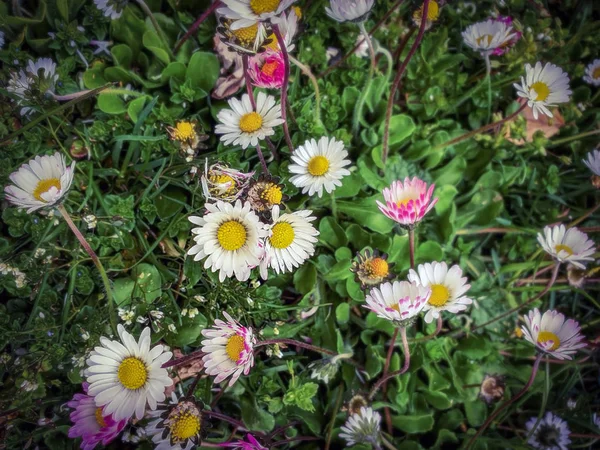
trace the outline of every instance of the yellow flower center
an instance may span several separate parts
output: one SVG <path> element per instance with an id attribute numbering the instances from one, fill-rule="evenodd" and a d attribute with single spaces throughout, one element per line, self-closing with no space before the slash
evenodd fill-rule
<path id="1" fill-rule="evenodd" d="M 219 226 L 217 233 L 217 238 L 222 248 L 228 251 L 235 251 L 241 248 L 246 243 L 247 237 L 246 228 L 239 222 L 235 220 L 230 220 Z"/>
<path id="2" fill-rule="evenodd" d="M 555 246 L 555 250 L 558 254 L 559 253 L 562 251 L 567 252 L 569 256 L 573 255 L 574 253 L 571 247 L 561 244 L 559 244 Z"/>
<path id="3" fill-rule="evenodd" d="M 593 71 L 592 76 L 595 79 L 600 79 L 600 66 Z"/>
<path id="4" fill-rule="evenodd" d="M 190 122 L 184 121 L 182 122 L 178 122 L 172 133 L 174 139 L 181 141 L 190 140 L 195 136 L 194 125 Z"/>
<path id="5" fill-rule="evenodd" d="M 262 73 L 268 76 L 273 76 L 274 72 L 279 67 L 279 63 L 277 61 L 273 62 L 268 62 L 263 65 L 261 69 Z"/>
<path id="6" fill-rule="evenodd" d="M 396 206 L 399 208 L 404 207 L 406 207 L 411 200 L 413 200 L 413 199 L 409 197 L 402 200 L 400 200 L 396 202 Z"/>
<path id="7" fill-rule="evenodd" d="M 139 359 L 135 357 L 126 357 L 120 364 L 118 370 L 118 379 L 124 387 L 130 390 L 135 390 L 140 388 L 145 385 L 148 377 L 148 371 L 145 364 Z"/>
<path id="8" fill-rule="evenodd" d="M 435 1 L 431 1 L 429 5 L 428 10 L 427 19 L 430 21 L 437 21 L 439 17 L 439 4 Z M 417 20 L 420 20 L 423 16 L 424 8 L 423 4 L 415 13 L 414 15 Z"/>
<path id="9" fill-rule="evenodd" d="M 261 115 L 256 112 L 252 112 L 243 115 L 240 120 L 239 126 L 240 130 L 246 133 L 252 133 L 258 131 L 262 127 L 263 121 Z"/>
<path id="10" fill-rule="evenodd" d="M 187 411 L 174 418 L 172 425 L 170 425 L 171 436 L 175 442 L 183 441 L 197 435 L 199 433 L 201 425 L 201 418 Z"/>
<path id="11" fill-rule="evenodd" d="M 244 45 L 247 46 L 255 43 L 258 32 L 258 23 L 255 24 L 248 27 L 244 27 L 236 30 L 230 30 L 233 35 Z"/>
<path id="12" fill-rule="evenodd" d="M 270 13 L 275 11 L 279 8 L 280 0 L 250 0 L 250 7 L 253 12 L 258 15 L 265 13 Z"/>
<path id="13" fill-rule="evenodd" d="M 438 307 L 444 306 L 448 301 L 450 297 L 450 293 L 446 286 L 439 284 L 432 284 L 430 287 L 432 292 L 428 303 L 433 306 Z"/>
<path id="14" fill-rule="evenodd" d="M 479 46 L 486 45 L 490 45 L 493 39 L 493 36 L 488 34 L 489 35 L 483 35 L 476 39 L 476 41 Z M 487 39 L 487 43 L 483 41 Z"/>
<path id="15" fill-rule="evenodd" d="M 273 226 L 272 230 L 272 234 L 270 238 L 270 242 L 272 246 L 278 249 L 283 249 L 289 247 L 293 241 L 295 237 L 295 233 L 293 227 L 289 223 L 285 222 L 279 222 Z"/>
<path id="16" fill-rule="evenodd" d="M 389 272 L 389 266 L 386 260 L 378 257 L 373 259 L 367 263 L 367 270 L 371 276 L 381 278 L 387 276 Z"/>
<path id="17" fill-rule="evenodd" d="M 298 19 L 301 19 L 303 17 L 302 10 L 299 6 L 293 6 L 292 8 L 294 12 L 295 12 Z"/>
<path id="18" fill-rule="evenodd" d="M 260 197 L 271 205 L 278 205 L 282 202 L 283 194 L 281 188 L 277 185 L 270 182 L 265 188 L 260 195 Z"/>
<path id="19" fill-rule="evenodd" d="M 388 306 L 393 310 L 394 310 L 398 312 L 400 312 L 399 304 L 395 303 L 395 304 Z"/>
<path id="20" fill-rule="evenodd" d="M 327 158 L 321 155 L 312 157 L 308 163 L 308 171 L 311 175 L 316 176 L 321 176 L 325 174 L 329 169 L 329 162 Z"/>
<path id="21" fill-rule="evenodd" d="M 226 352 L 229 357 L 232 361 L 237 363 L 244 348 L 244 338 L 239 335 L 232 335 L 229 339 L 226 345 Z"/>
<path id="22" fill-rule="evenodd" d="M 60 191 L 61 187 L 60 179 L 55 178 L 48 179 L 44 179 L 39 181 L 33 192 L 33 197 L 38 200 L 42 202 L 47 202 L 41 196 L 47 192 L 53 187 Z"/>
<path id="23" fill-rule="evenodd" d="M 518 338 L 522 338 L 523 334 L 522 328 L 516 327 L 514 331 L 516 337 Z"/>
<path id="24" fill-rule="evenodd" d="M 209 178 L 212 183 L 219 185 L 228 185 L 228 186 L 225 192 L 227 194 L 234 193 L 236 186 L 235 180 L 231 176 L 222 174 L 220 175 L 210 175 Z"/>
<path id="25" fill-rule="evenodd" d="M 531 86 L 531 89 L 535 91 L 537 95 L 535 101 L 545 101 L 548 97 L 550 94 L 550 90 L 548 85 L 544 82 L 538 81 Z"/>
<path id="26" fill-rule="evenodd" d="M 547 350 L 553 351 L 557 349 L 560 345 L 561 344 L 560 340 L 557 335 L 551 332 L 547 331 L 540 331 L 538 335 L 538 337 L 537 342 L 540 344 L 544 344 L 549 341 L 553 341 L 553 345 Z"/>
<path id="27" fill-rule="evenodd" d="M 265 46 L 265 49 L 269 49 L 277 52 L 278 51 L 280 50 L 277 38 L 274 33 L 272 33 L 266 38 L 271 42 Z"/>
<path id="28" fill-rule="evenodd" d="M 106 423 L 104 419 L 102 408 L 96 408 L 95 414 L 95 418 L 98 425 L 102 428 L 106 427 Z"/>

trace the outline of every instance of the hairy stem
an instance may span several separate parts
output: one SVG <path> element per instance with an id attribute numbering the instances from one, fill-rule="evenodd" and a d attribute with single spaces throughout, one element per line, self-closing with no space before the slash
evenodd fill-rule
<path id="1" fill-rule="evenodd" d="M 371 60 L 366 82 L 355 108 L 353 120 L 353 131 L 355 135 L 357 135 L 363 114 L 363 109 L 372 84 L 376 66 L 375 52 L 371 38 L 366 30 L 363 22 L 358 24 L 358 25 L 362 35 L 367 44 L 369 49 L 370 59 Z"/>
<path id="2" fill-rule="evenodd" d="M 210 5 L 208 9 L 204 11 L 192 25 L 185 34 L 180 40 L 174 50 L 175 54 L 181 47 L 200 26 L 216 9 L 217 7 L 221 6 L 221 1 L 217 0 Z"/>
<path id="3" fill-rule="evenodd" d="M 406 327 L 400 327 L 400 333 L 402 341 L 405 360 L 402 368 L 396 371 L 390 373 L 382 377 L 373 387 L 369 395 L 369 399 L 372 400 L 375 396 L 380 387 L 385 384 L 388 380 L 397 376 L 405 373 L 409 369 L 410 365 L 410 354 L 406 332 Z"/>
<path id="4" fill-rule="evenodd" d="M 486 77 L 488 92 L 488 112 L 486 121 L 489 122 L 491 117 L 492 97 L 491 73 L 491 65 L 490 56 L 487 52 L 484 57 L 486 65 Z"/>
<path id="5" fill-rule="evenodd" d="M 285 344 L 290 346 L 294 346 L 333 356 L 337 354 L 336 352 L 309 344 L 291 339 L 283 338 L 278 338 L 274 339 L 260 341 L 254 345 L 254 348 L 271 345 L 280 344 Z"/>
<path id="6" fill-rule="evenodd" d="M 411 269 L 415 270 L 415 233 L 414 228 L 409 228 L 408 232 L 409 236 L 409 251 L 410 263 Z"/>
<path id="7" fill-rule="evenodd" d="M 293 153 L 294 149 L 289 130 L 287 119 L 288 90 L 290 71 L 290 61 L 287 49 L 285 45 L 285 42 L 279 28 L 278 24 L 272 24 L 273 30 L 278 42 L 284 61 L 284 79 L 281 90 L 281 111 L 282 119 L 284 120 L 283 125 L 284 134 L 286 142 L 291 153 Z"/>

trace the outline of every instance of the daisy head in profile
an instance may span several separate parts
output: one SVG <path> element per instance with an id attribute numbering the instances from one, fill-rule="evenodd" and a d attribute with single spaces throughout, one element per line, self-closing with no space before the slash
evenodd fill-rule
<path id="1" fill-rule="evenodd" d="M 538 61 L 534 67 L 529 64 L 525 65 L 526 76 L 521 78 L 521 84 L 514 83 L 514 86 L 517 90 L 517 95 L 527 100 L 527 104 L 532 110 L 534 118 L 537 120 L 540 113 L 552 118 L 553 115 L 549 108 L 561 103 L 569 102 L 572 92 L 569 87 L 569 79 L 568 74 L 559 67 L 550 63 L 543 65 Z"/>
<path id="2" fill-rule="evenodd" d="M 215 134 L 221 134 L 221 140 L 226 145 L 239 145 L 244 149 L 248 148 L 250 145 L 255 146 L 262 140 L 269 136 L 272 136 L 275 132 L 274 128 L 284 122 L 281 116 L 281 105 L 276 103 L 276 99 L 261 92 L 257 94 L 256 103 L 256 108 L 253 107 L 248 94 L 244 94 L 241 100 L 234 98 L 230 99 L 228 102 L 231 109 L 223 109 L 218 113 L 217 118 L 220 122 L 215 129 Z"/>
<path id="3" fill-rule="evenodd" d="M 594 261 L 593 255 L 595 252 L 595 244 L 586 234 L 575 227 L 568 228 L 562 225 L 548 226 L 544 227 L 543 233 L 538 233 L 537 239 L 539 243 L 546 252 L 559 262 L 567 262 L 583 270 L 588 261 Z"/>
<path id="4" fill-rule="evenodd" d="M 432 198 L 435 185 L 428 186 L 427 183 L 415 177 L 412 180 L 407 177 L 404 182 L 397 180 L 388 188 L 383 189 L 383 195 L 385 200 L 385 204 L 377 201 L 377 205 L 382 213 L 402 226 L 407 229 L 414 228 L 435 205 L 439 198 Z"/>
<path id="5" fill-rule="evenodd" d="M 425 30 L 429 30 L 433 25 L 433 24 L 439 20 L 440 12 L 440 2 L 433 0 L 429 2 L 425 27 Z M 418 9 L 414 11 L 412 18 L 414 23 L 417 28 L 420 28 L 423 19 L 424 13 L 424 2 Z"/>
<path id="6" fill-rule="evenodd" d="M 592 179 L 592 183 L 596 188 L 600 188 L 600 150 L 597 149 L 593 151 L 588 153 L 587 158 L 583 160 L 584 164 L 591 170 L 593 174 Z"/>
<path id="7" fill-rule="evenodd" d="M 326 12 L 329 17 L 338 22 L 352 22 L 356 23 L 363 22 L 367 20 L 374 4 L 374 0 L 330 0 L 330 5 L 326 8 Z"/>
<path id="8" fill-rule="evenodd" d="M 584 341 L 585 337 L 580 332 L 580 328 L 579 323 L 571 319 L 566 320 L 565 316 L 560 312 L 553 310 L 546 311 L 543 316 L 537 308 L 528 313 L 525 317 L 525 325 L 521 327 L 524 338 L 532 344 L 540 351 L 548 354 L 559 360 L 571 359 L 578 349 L 588 346 Z"/>
<path id="9" fill-rule="evenodd" d="M 352 446 L 358 444 L 369 444 L 376 448 L 380 448 L 380 433 L 381 415 L 370 407 L 362 407 L 359 411 L 349 416 L 346 422 L 340 429 L 340 438 L 346 440 L 348 446 Z"/>
<path id="10" fill-rule="evenodd" d="M 514 40 L 517 34 L 510 24 L 508 24 L 504 21 L 492 19 L 488 19 L 487 21 L 475 23 L 466 28 L 462 34 L 464 42 L 472 49 L 486 56 L 493 54 L 497 54 L 497 51 L 506 49 Z"/>
<path id="11" fill-rule="evenodd" d="M 117 328 L 120 340 L 111 340 L 105 337 L 100 338 L 100 345 L 94 348 L 86 362 L 87 366 L 85 373 L 89 385 L 88 394 L 93 395 L 97 406 L 103 408 L 103 414 L 111 414 L 114 420 L 128 419 L 133 416 L 140 420 L 144 417 L 147 405 L 152 411 L 156 409 L 158 403 L 165 400 L 165 388 L 171 386 L 173 382 L 162 365 L 171 359 L 173 353 L 164 351 L 163 345 L 157 345 L 151 348 L 151 333 L 150 328 L 145 328 L 142 332 L 138 341 L 119 324 Z"/>
<path id="12" fill-rule="evenodd" d="M 584 81 L 596 87 L 600 86 L 600 59 L 596 59 L 585 68 L 585 74 L 583 78 Z"/>
<path id="13" fill-rule="evenodd" d="M 316 194 L 321 198 L 324 190 L 328 193 L 333 192 L 337 187 L 342 185 L 341 179 L 350 173 L 346 167 L 350 165 L 350 160 L 344 159 L 349 155 L 345 148 L 344 143 L 333 138 L 321 137 L 318 142 L 313 139 L 307 141 L 295 150 L 291 157 L 292 162 L 288 169 L 294 175 L 290 178 L 290 182 L 310 196 Z"/>
<path id="14" fill-rule="evenodd" d="M 53 155 L 45 156 L 38 156 L 23 165 L 9 176 L 14 185 L 5 186 L 4 190 L 8 201 L 19 208 L 26 208 L 29 214 L 42 208 L 55 206 L 63 200 L 73 181 L 75 162 L 68 166 L 63 155 L 57 152 Z"/>
<path id="15" fill-rule="evenodd" d="M 202 352 L 206 353 L 203 358 L 205 371 L 208 375 L 215 376 L 214 383 L 220 383 L 230 377 L 228 386 L 232 386 L 242 374 L 248 375 L 254 364 L 254 356 L 253 351 L 256 339 L 251 328 L 244 327 L 226 312 L 222 312 L 227 322 L 219 319 L 215 320 L 213 327 L 202 330 L 202 335 L 206 338 L 202 342 Z"/>
<path id="16" fill-rule="evenodd" d="M 377 287 L 372 288 L 366 298 L 366 305 L 362 306 L 374 312 L 378 317 L 392 321 L 397 326 L 405 328 L 411 324 L 425 307 L 431 295 L 431 289 L 415 283 L 406 281 L 396 281 L 392 282 L 386 282 Z"/>

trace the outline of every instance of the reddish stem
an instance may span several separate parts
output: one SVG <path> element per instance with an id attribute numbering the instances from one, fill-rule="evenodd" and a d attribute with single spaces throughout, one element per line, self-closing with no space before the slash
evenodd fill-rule
<path id="1" fill-rule="evenodd" d="M 283 338 L 279 338 L 277 339 L 273 339 L 260 341 L 254 345 L 254 348 L 258 348 L 264 346 L 279 344 L 285 344 L 290 346 L 294 346 L 325 354 L 333 356 L 337 355 L 337 353 L 330 350 L 319 347 L 309 344 L 291 339 Z"/>
<path id="2" fill-rule="evenodd" d="M 393 357 L 395 343 L 399 332 L 399 328 L 396 328 L 391 338 L 387 355 L 383 371 L 382 377 L 385 378 L 388 372 L 391 361 L 392 355 Z M 390 434 L 392 433 L 392 429 L 391 414 L 389 408 L 385 406 L 384 413 L 386 420 L 387 427 Z M 383 396 L 385 400 L 387 393 L 387 383 L 383 383 Z"/>
<path id="3" fill-rule="evenodd" d="M 294 153 L 294 148 L 289 131 L 287 120 L 288 89 L 290 73 L 290 64 L 289 57 L 286 46 L 278 25 L 274 23 L 272 26 L 273 30 L 278 42 L 284 62 L 284 78 L 281 90 L 281 113 L 283 121 L 283 127 L 285 139 L 291 153 Z"/>
<path id="4" fill-rule="evenodd" d="M 253 92 L 253 89 L 248 69 L 249 65 L 249 55 L 244 54 L 242 57 L 244 76 L 247 93 L 250 99 L 251 104 L 254 111 L 256 111 L 256 104 Z"/>
<path id="5" fill-rule="evenodd" d="M 210 5 L 208 9 L 204 11 L 192 25 L 178 43 L 174 50 L 175 54 L 181 47 L 189 38 L 211 14 L 215 11 L 218 6 L 221 6 L 221 1 L 217 0 Z"/>
<path id="6" fill-rule="evenodd" d="M 411 269 L 415 270 L 415 235 L 414 228 L 410 228 L 408 232 L 409 236 L 409 251 L 410 263 Z"/>
<path id="7" fill-rule="evenodd" d="M 406 334 L 406 330 L 403 326 L 400 331 L 403 347 L 405 358 L 405 360 L 402 368 L 397 371 L 388 374 L 384 376 L 375 384 L 370 393 L 369 399 L 372 400 L 381 386 L 384 385 L 390 379 L 405 373 L 409 369 L 410 365 L 410 352 L 408 344 L 408 340 Z"/>
<path id="8" fill-rule="evenodd" d="M 200 350 L 181 357 L 167 362 L 160 367 L 163 368 L 167 368 L 179 366 L 189 364 L 194 361 L 203 357 L 206 354 Z"/>

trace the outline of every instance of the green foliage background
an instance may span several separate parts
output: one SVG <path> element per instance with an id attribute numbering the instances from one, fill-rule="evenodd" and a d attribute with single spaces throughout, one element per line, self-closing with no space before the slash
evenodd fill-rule
<path id="1" fill-rule="evenodd" d="M 119 20 L 111 22 L 88 0 L 44 0 L 26 3 L 33 17 L 15 15 L 10 2 L 0 0 L 0 25 L 9 43 L 0 53 L 2 79 L 31 59 L 46 55 L 58 62 L 59 95 L 118 83 L 109 90 L 56 112 L 57 104 L 46 98 L 37 124 L 26 130 L 7 94 L 0 106 L 0 136 L 6 138 L 1 147 L 0 181 L 6 186 L 9 173 L 36 155 L 85 147 L 91 158 L 78 160 L 75 180 L 66 204 L 110 274 L 118 306 L 153 321 L 150 310 L 162 310 L 166 316 L 154 328 L 154 338 L 187 352 L 199 346 L 200 331 L 225 311 L 269 337 L 311 338 L 314 344 L 341 352 L 353 351 L 364 372 L 346 363 L 328 384 L 312 381 L 307 365 L 320 356 L 284 348 L 283 358 L 260 356 L 253 370 L 222 397 L 217 406 L 231 417 L 241 417 L 250 429 L 266 431 L 298 419 L 292 433 L 324 437 L 320 444 L 307 443 L 294 448 L 342 448 L 337 431 L 346 418 L 341 406 L 355 393 L 368 391 L 369 381 L 380 376 L 393 326 L 363 309 L 364 295 L 349 269 L 355 253 L 369 246 L 388 253 L 401 280 L 409 268 L 407 235 L 376 210 L 375 201 L 393 180 L 415 175 L 435 184 L 439 202 L 417 231 L 417 263 L 443 260 L 459 264 L 468 275 L 475 304 L 464 314 L 446 317 L 445 329 L 469 329 L 535 296 L 545 285 L 519 282 L 551 264 L 534 239 L 545 224 L 576 221 L 599 202 L 582 159 L 598 142 L 597 136 L 579 136 L 596 130 L 600 113 L 600 92 L 581 81 L 585 66 L 599 56 L 599 8 L 596 2 L 506 0 L 500 9 L 495 1 L 449 2 L 410 62 L 392 120 L 391 155 L 387 164 L 381 162 L 382 125 L 391 80 L 382 59 L 357 138 L 351 134 L 352 112 L 368 71 L 369 60 L 355 57 L 319 81 L 322 100 L 322 123 L 314 122 L 315 92 L 306 78 L 293 67 L 290 98 L 295 120 L 290 125 L 295 146 L 326 133 L 347 143 L 353 163 L 352 173 L 332 197 L 307 198 L 288 182 L 289 151 L 268 167 L 284 179 L 291 209 L 314 209 L 321 234 L 316 255 L 294 274 L 272 277 L 262 286 L 231 281 L 223 282 L 186 257 L 191 226 L 186 217 L 204 207 L 203 193 L 191 166 L 202 169 L 205 157 L 244 170 L 259 169 L 255 151 L 223 146 L 212 132 L 217 112 L 227 104 L 209 96 L 220 71 L 211 45 L 216 22 L 211 17 L 174 57 L 133 1 Z M 0 227 L 0 260 L 24 271 L 28 282 L 19 289 L 11 276 L 0 276 L 0 412 L 0 435 L 8 448 L 78 449 L 78 443 L 67 438 L 68 410 L 63 406 L 79 388 L 82 380 L 76 360 L 110 331 L 106 299 L 98 273 L 61 219 L 21 212 L 4 202 Z M 506 376 L 508 396 L 518 391 L 530 376 L 533 348 L 513 334 L 518 321 L 515 315 L 460 339 L 445 337 L 411 345 L 412 363 L 409 373 L 390 382 L 389 402 L 396 430 L 395 447 L 403 450 L 456 448 L 484 422 L 490 410 L 478 397 L 478 385 L 487 372 Z M 520 80 L 525 62 L 548 61 L 563 67 L 571 76 L 572 102 L 560 107 L 566 125 L 550 140 L 539 134 L 522 147 L 510 143 L 501 133 L 484 135 L 438 151 L 435 146 L 487 123 L 488 101 L 484 61 L 463 44 L 460 33 L 469 24 L 487 18 L 494 11 L 513 16 L 525 34 L 513 51 L 493 59 L 491 110 L 494 117 L 505 116 L 518 109 L 513 82 Z M 599 405 L 598 364 L 592 346 L 585 363 L 543 366 L 530 392 L 503 416 L 503 425 L 523 430 L 526 419 L 541 413 L 541 404 L 568 420 L 573 433 L 599 433 L 590 420 Z M 304 30 L 297 40 L 296 57 L 318 74 L 327 68 L 325 51 L 329 45 L 350 51 L 359 31 L 350 24 L 338 25 L 324 15 L 324 1 L 301 2 Z M 562 270 L 558 283 L 534 306 L 558 309 L 581 322 L 590 341 L 598 332 L 598 284 L 570 287 Z M 148 0 L 172 47 L 207 5 L 207 1 Z M 165 130 L 179 119 L 197 120 L 210 137 L 198 158 L 188 164 Z M 418 2 L 406 1 L 374 36 L 381 46 L 394 52 Z M 507 430 L 490 430 L 476 443 L 479 449 L 527 448 L 523 436 Z M 88 39 L 113 40 L 109 55 L 94 56 Z M 211 377 L 199 382 L 196 395 L 211 404 Z M 368 29 L 387 11 L 392 2 L 377 1 Z M 522 117 L 506 127 L 513 137 L 523 137 L 526 123 Z M 434 331 L 419 321 L 408 337 L 419 338 Z M 214 422 L 211 437 L 226 439 L 227 425 Z M 581 226 L 599 228 L 600 214 L 587 215 Z M 98 228 L 87 231 L 83 216 L 97 215 Z M 319 311 L 307 320 L 300 320 L 300 313 L 316 305 Z M 200 314 L 193 318 L 181 315 L 183 308 L 199 308 Z M 576 410 L 566 410 L 567 398 L 577 398 Z M 87 69 L 74 50 L 79 49 L 91 63 Z M 578 439 L 579 448 L 594 448 L 588 439 Z M 280 129 L 273 142 L 285 148 Z M 25 381 L 38 385 L 32 392 L 22 388 Z M 51 426 L 37 426 L 39 419 L 51 419 Z M 402 364 L 397 354 L 392 361 L 392 370 Z M 129 328 L 138 333 L 142 326 L 135 322 Z"/>

